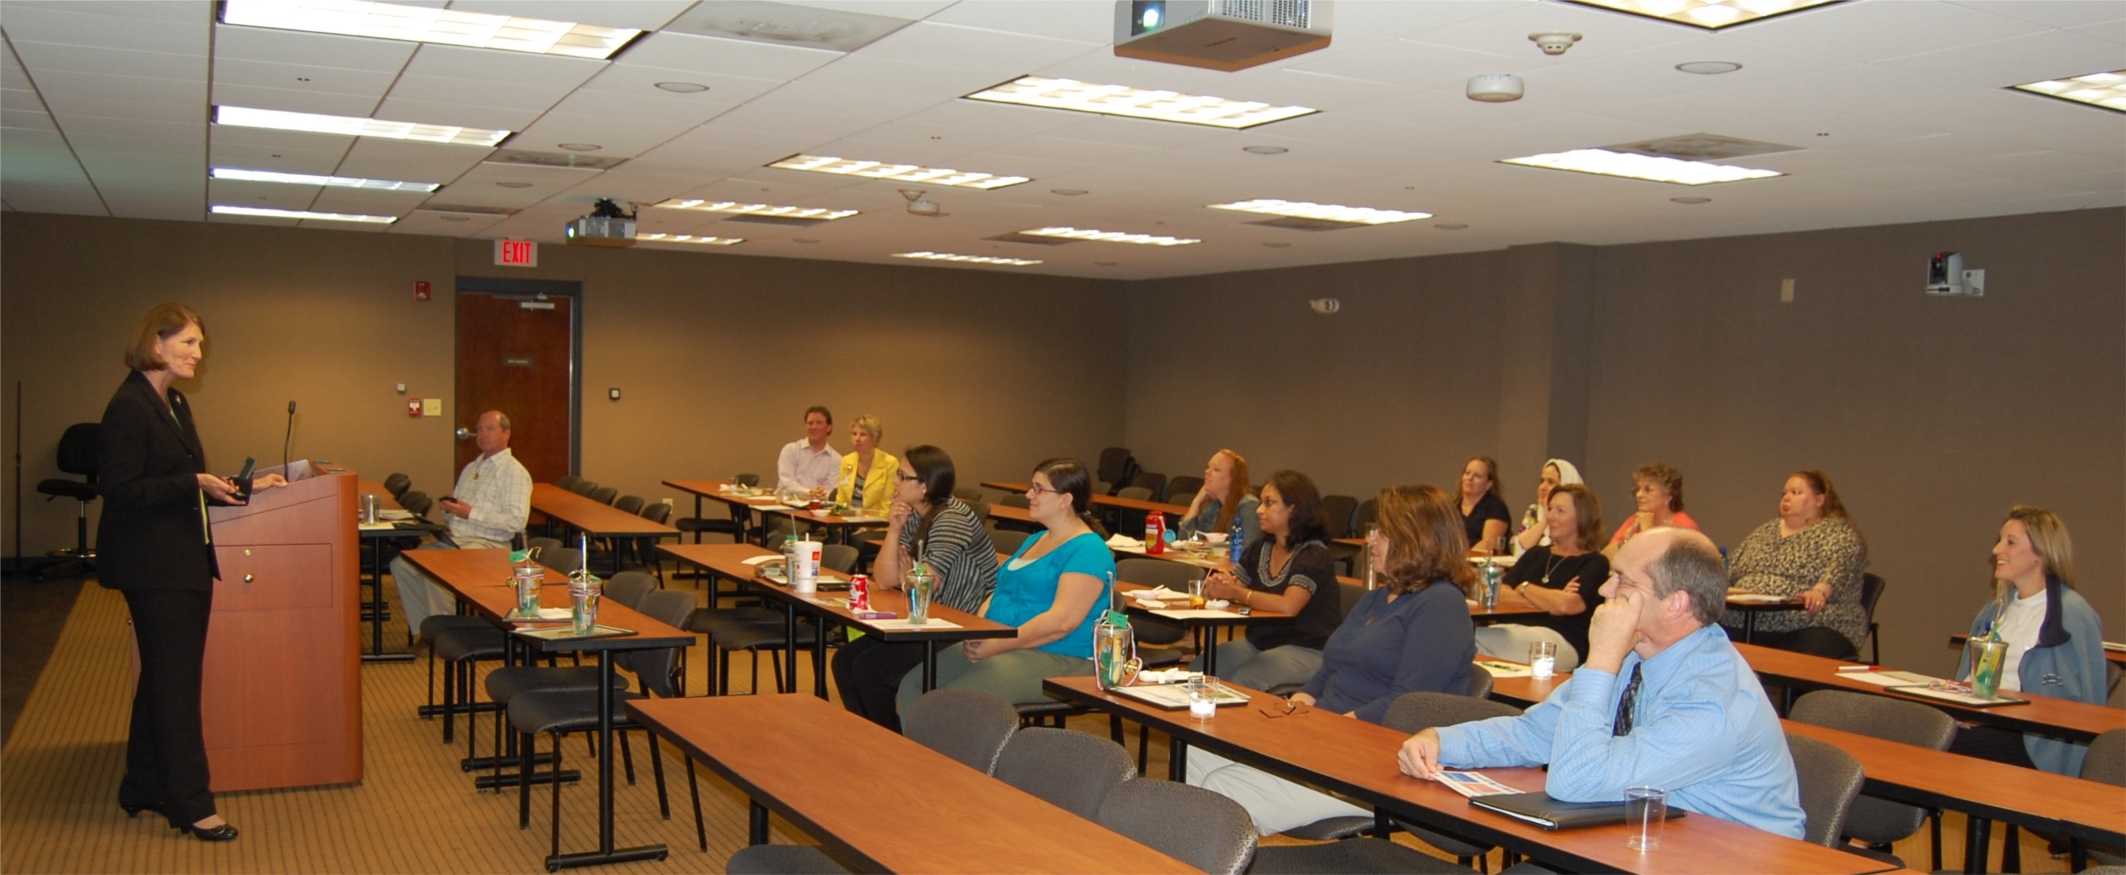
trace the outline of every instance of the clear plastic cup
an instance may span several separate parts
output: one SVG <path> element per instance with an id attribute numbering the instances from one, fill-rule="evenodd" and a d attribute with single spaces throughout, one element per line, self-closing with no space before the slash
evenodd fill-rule
<path id="1" fill-rule="evenodd" d="M 1632 786 L 1625 789 L 1626 822 L 1631 831 L 1626 846 L 1641 851 L 1659 850 L 1661 834 L 1665 826 L 1667 790 L 1661 788 L 1646 786 Z"/>
<path id="2" fill-rule="evenodd" d="M 1547 679 L 1554 676 L 1557 651 L 1555 642 L 1531 642 L 1529 650 L 1529 661 L 1533 677 L 1537 679 Z"/>

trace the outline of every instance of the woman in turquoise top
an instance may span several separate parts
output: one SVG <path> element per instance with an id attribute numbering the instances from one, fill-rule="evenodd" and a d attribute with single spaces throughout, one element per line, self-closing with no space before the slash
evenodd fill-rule
<path id="1" fill-rule="evenodd" d="M 937 679 L 939 688 L 973 689 L 991 693 L 1016 704 L 1050 701 L 1041 688 L 1044 678 L 1092 674 L 1092 633 L 1096 618 L 1109 602 L 1109 582 L 1115 566 L 1111 552 L 1092 526 L 1087 513 L 1091 499 L 1092 472 L 1075 459 L 1051 459 L 1036 467 L 1027 493 L 1029 515 L 1046 529 L 1038 537 L 1028 539 L 997 573 L 995 590 L 981 613 L 987 619 L 1017 627 L 1017 637 L 973 640 L 937 653 Z M 896 701 L 904 714 L 922 694 L 922 672 L 911 672 L 902 681 Z"/>

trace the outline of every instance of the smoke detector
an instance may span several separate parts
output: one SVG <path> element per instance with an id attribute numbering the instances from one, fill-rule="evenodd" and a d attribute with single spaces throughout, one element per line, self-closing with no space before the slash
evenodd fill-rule
<path id="1" fill-rule="evenodd" d="M 1527 38 L 1536 43 L 1544 54 L 1554 56 L 1563 54 L 1582 38 L 1582 34 L 1569 32 L 1538 32 L 1529 34 Z"/>
<path id="2" fill-rule="evenodd" d="M 941 208 L 937 202 L 923 198 L 924 190 L 898 190 L 904 198 L 908 200 L 907 212 L 914 215 L 929 217 L 936 217 L 942 215 Z"/>
<path id="3" fill-rule="evenodd" d="M 1509 102 L 1521 99 L 1524 93 L 1524 83 L 1519 77 L 1512 74 L 1498 73 L 1496 74 L 1479 74 L 1471 77 L 1467 83 L 1466 94 L 1469 99 L 1484 102 Z"/>

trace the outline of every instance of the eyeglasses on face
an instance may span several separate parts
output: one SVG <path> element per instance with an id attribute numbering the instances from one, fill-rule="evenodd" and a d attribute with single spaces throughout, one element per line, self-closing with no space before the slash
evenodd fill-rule
<path id="1" fill-rule="evenodd" d="M 897 479 L 902 482 L 917 482 L 920 478 L 916 475 L 905 472 L 898 472 Z"/>
<path id="2" fill-rule="evenodd" d="M 1025 492 L 1030 496 L 1044 494 L 1060 495 L 1065 494 L 1060 491 L 1038 483 L 1033 483 Z"/>

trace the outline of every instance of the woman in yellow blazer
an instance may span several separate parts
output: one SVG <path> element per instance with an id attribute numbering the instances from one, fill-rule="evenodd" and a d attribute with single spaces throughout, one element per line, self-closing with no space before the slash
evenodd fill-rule
<path id="1" fill-rule="evenodd" d="M 841 460 L 835 504 L 851 507 L 855 514 L 884 517 L 889 510 L 900 466 L 895 457 L 876 448 L 882 437 L 881 421 L 877 416 L 867 414 L 856 418 L 852 430 L 853 451 Z"/>

